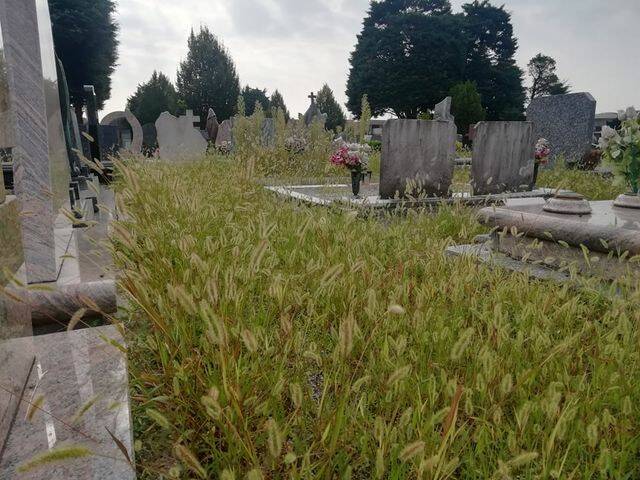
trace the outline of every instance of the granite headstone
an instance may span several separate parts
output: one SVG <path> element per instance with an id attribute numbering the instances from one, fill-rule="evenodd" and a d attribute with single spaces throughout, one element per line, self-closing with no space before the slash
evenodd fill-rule
<path id="1" fill-rule="evenodd" d="M 215 145 L 219 147 L 225 145 L 231 145 L 233 142 L 233 119 L 228 119 L 223 121 L 220 125 L 217 136 Z"/>
<path id="2" fill-rule="evenodd" d="M 208 139 L 211 142 L 215 144 L 219 129 L 219 125 L 215 111 L 211 108 L 209 108 L 206 124 L 206 128 Z"/>
<path id="3" fill-rule="evenodd" d="M 455 161 L 456 128 L 454 123 L 449 121 L 401 120 L 388 120 L 383 127 L 383 134 L 380 181 L 380 195 L 383 200 L 398 197 L 436 196 L 440 197 L 448 195 L 453 176 Z"/>
<path id="4" fill-rule="evenodd" d="M 119 150 L 127 150 L 135 154 L 141 153 L 143 142 L 143 132 L 141 124 L 132 112 L 128 111 L 119 111 L 113 112 L 105 116 L 101 122 L 101 126 L 112 125 L 118 127 L 118 142 Z"/>
<path id="5" fill-rule="evenodd" d="M 529 122 L 481 122 L 476 125 L 472 161 L 472 184 L 475 195 L 482 195 L 521 191 L 529 189 L 532 183 L 534 168 L 534 153 L 533 124 Z"/>
<path id="6" fill-rule="evenodd" d="M 590 149 L 593 142 L 596 106 L 596 102 L 590 93 L 575 93 L 571 94 L 539 97 L 532 100 L 527 110 L 527 120 L 534 123 L 534 141 L 543 138 L 549 141 L 551 148 L 551 158 L 552 162 L 561 156 L 569 163 L 579 161 Z"/>
<path id="7" fill-rule="evenodd" d="M 29 214 L 22 216 L 22 233 L 27 279 L 29 283 L 54 281 L 57 277 L 59 263 L 55 254 L 54 222 L 60 208 L 68 202 L 68 191 L 70 179 L 69 164 L 63 130 L 53 41 L 47 0 L 1 0 L 0 5 L 0 19 L 7 72 L 7 85 L 10 92 L 8 120 L 4 127 L 10 129 L 7 139 L 11 143 L 0 146 L 12 149 L 14 181 L 14 190 L 19 199 L 21 210 Z"/>

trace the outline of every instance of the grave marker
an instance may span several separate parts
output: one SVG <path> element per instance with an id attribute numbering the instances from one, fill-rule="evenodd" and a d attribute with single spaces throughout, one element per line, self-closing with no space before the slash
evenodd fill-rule
<path id="1" fill-rule="evenodd" d="M 384 199 L 411 196 L 447 196 L 453 178 L 455 155 L 456 128 L 454 123 L 449 121 L 401 120 L 388 120 L 383 127 L 383 139 L 380 180 L 380 196 Z"/>
<path id="2" fill-rule="evenodd" d="M 482 195 L 521 191 L 530 189 L 532 185 L 535 160 L 534 153 L 533 124 L 529 122 L 481 122 L 476 125 L 472 161 L 472 184 L 475 195 Z"/>

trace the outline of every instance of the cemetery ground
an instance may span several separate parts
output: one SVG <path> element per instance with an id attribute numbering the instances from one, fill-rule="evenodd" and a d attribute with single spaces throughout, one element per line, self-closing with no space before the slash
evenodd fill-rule
<path id="1" fill-rule="evenodd" d="M 448 245 L 466 243 L 488 230 L 476 221 L 476 210 L 458 205 L 364 216 L 352 211 L 308 206 L 278 198 L 253 179 L 280 170 L 284 160 L 265 154 L 250 161 L 211 156 L 185 165 L 125 161 L 118 173 L 119 207 L 125 220 L 115 225 L 114 250 L 128 307 L 125 312 L 137 464 L 140 478 L 591 478 L 630 478 L 638 475 L 640 386 L 636 380 L 640 367 L 640 289 L 625 278 L 609 284 L 578 277 L 564 283 L 537 281 L 526 274 L 488 268 L 468 258 L 447 258 L 443 252 Z M 571 189 L 594 199 L 611 199 L 622 190 L 598 175 L 559 168 L 541 174 L 539 185 Z M 326 174 L 324 161 L 306 172 L 309 177 Z M 457 170 L 457 179 L 464 182 L 465 170 Z M 303 174 L 299 164 L 290 176 Z"/>

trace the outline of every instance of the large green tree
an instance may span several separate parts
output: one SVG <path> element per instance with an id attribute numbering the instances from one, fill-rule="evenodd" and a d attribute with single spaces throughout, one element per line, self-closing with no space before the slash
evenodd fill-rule
<path id="1" fill-rule="evenodd" d="M 475 82 L 487 112 L 487 120 L 517 120 L 522 118 L 526 96 L 523 84 L 523 72 L 517 65 L 514 57 L 518 47 L 517 40 L 514 35 L 510 14 L 505 10 L 504 5 L 496 7 L 487 0 L 476 0 L 463 6 L 467 34 L 470 40 L 465 78 Z"/>
<path id="2" fill-rule="evenodd" d="M 115 0 L 49 0 L 49 4 L 55 49 L 65 68 L 71 101 L 80 120 L 85 102 L 83 86 L 92 84 L 95 88 L 98 108 L 103 108 L 105 101 L 109 99 L 111 94 L 111 76 L 116 66 L 118 41 L 118 26 L 114 18 L 116 7 Z"/>
<path id="3" fill-rule="evenodd" d="M 149 81 L 143 84 L 138 85 L 136 92 L 127 100 L 127 107 L 137 118 L 141 124 L 154 123 L 162 113 L 166 111 L 174 115 L 177 114 L 177 94 L 173 85 L 167 76 L 162 73 L 154 71 Z"/>
<path id="4" fill-rule="evenodd" d="M 345 115 L 340 105 L 336 100 L 333 92 L 329 86 L 326 83 L 318 93 L 316 101 L 317 105 L 321 112 L 327 115 L 327 120 L 325 126 L 328 130 L 337 131 L 338 127 L 344 129 L 346 121 Z"/>
<path id="5" fill-rule="evenodd" d="M 251 116 L 255 111 L 256 103 L 260 104 L 267 117 L 271 117 L 271 110 L 270 101 L 266 94 L 266 90 L 245 86 L 241 93 L 246 107 L 246 115 Z"/>
<path id="6" fill-rule="evenodd" d="M 386 113 L 392 113 L 401 118 L 414 118 L 421 112 L 431 108 L 445 96 L 453 84 L 462 78 L 468 41 L 462 31 L 462 17 L 451 14 L 449 0 L 384 0 L 372 2 L 354 52 L 350 56 L 351 67 L 347 86 L 348 108 L 356 117 L 361 113 L 361 97 L 367 93 L 374 117 Z"/>
<path id="7" fill-rule="evenodd" d="M 450 95 L 452 98 L 452 113 L 455 117 L 455 122 L 459 132 L 463 135 L 467 135 L 469 131 L 469 126 L 485 119 L 486 113 L 482 105 L 481 98 L 474 82 L 467 81 L 456 85 L 451 90 Z"/>
<path id="8" fill-rule="evenodd" d="M 567 82 L 561 81 L 556 73 L 557 63 L 552 57 L 544 55 L 540 53 L 533 57 L 529 63 L 527 69 L 532 83 L 529 89 L 529 102 L 538 96 L 565 94 L 569 92 L 570 88 Z"/>
<path id="9" fill-rule="evenodd" d="M 209 108 L 213 108 L 219 120 L 224 120 L 233 116 L 236 111 L 237 100 L 240 93 L 240 87 L 239 80 L 233 60 L 219 39 L 206 27 L 202 27 L 197 34 L 192 31 L 188 40 L 188 52 L 186 60 L 180 63 L 177 76 L 177 90 L 180 98 L 187 107 L 205 118 Z"/>
<path id="10" fill-rule="evenodd" d="M 523 73 L 516 63 L 514 57 L 517 47 L 509 13 L 502 7 L 495 7 L 487 0 L 476 0 L 463 6 L 463 14 L 453 14 L 449 0 L 373 0 L 351 59 L 351 68 L 347 86 L 348 108 L 356 117 L 360 109 L 361 94 L 368 93 L 374 115 L 393 113 L 400 118 L 413 118 L 431 108 L 443 98 L 455 84 L 470 80 L 476 83 L 490 120 L 507 120 L 521 118 L 524 110 L 525 92 L 522 81 Z"/>
<path id="11" fill-rule="evenodd" d="M 290 113 L 286 106 L 284 99 L 281 93 L 276 89 L 271 96 L 269 101 L 271 108 L 272 115 L 275 119 L 276 115 L 275 112 L 278 108 L 282 110 L 286 122 L 289 122 L 290 118 Z"/>

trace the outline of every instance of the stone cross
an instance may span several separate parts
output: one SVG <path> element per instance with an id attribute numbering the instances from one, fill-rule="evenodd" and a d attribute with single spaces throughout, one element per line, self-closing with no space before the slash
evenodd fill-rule
<path id="1" fill-rule="evenodd" d="M 201 120 L 200 117 L 196 116 L 193 114 L 193 110 L 187 110 L 185 116 L 184 114 L 183 118 L 187 118 L 189 123 L 197 128 L 199 128 L 193 124 L 197 123 L 200 123 Z M 186 119 L 185 122 L 187 121 Z"/>
<path id="2" fill-rule="evenodd" d="M 307 97 L 311 99 L 311 104 L 314 105 L 315 103 L 315 101 L 317 97 L 312 91 L 311 94 Z"/>

